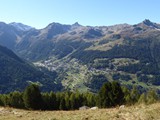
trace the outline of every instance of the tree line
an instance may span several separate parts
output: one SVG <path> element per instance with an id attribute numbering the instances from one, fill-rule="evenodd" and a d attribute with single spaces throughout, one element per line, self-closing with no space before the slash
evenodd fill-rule
<path id="1" fill-rule="evenodd" d="M 104 83 L 97 94 L 92 93 L 88 92 L 84 93 L 80 93 L 79 91 L 71 92 L 70 91 L 64 92 L 59 92 L 55 93 L 51 91 L 52 92 L 41 93 L 39 86 L 35 84 L 31 84 L 25 88 L 24 92 L 21 92 L 15 91 L 8 94 L 0 94 L 0 106 L 6 106 L 25 109 L 40 110 L 74 110 L 79 108 L 80 107 L 85 105 L 90 107 L 97 106 L 100 108 L 106 108 L 113 107 L 124 104 L 131 105 L 133 105 L 137 103 L 144 103 L 149 104 L 157 101 L 158 100 L 158 96 L 154 90 L 149 90 L 148 92 L 140 94 L 136 88 L 137 87 L 134 87 L 130 90 L 124 86 L 120 86 L 119 82 L 114 81 L 110 82 Z"/>

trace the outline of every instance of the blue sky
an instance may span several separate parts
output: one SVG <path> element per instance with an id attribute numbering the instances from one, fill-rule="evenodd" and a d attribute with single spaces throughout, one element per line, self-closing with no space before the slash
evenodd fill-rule
<path id="1" fill-rule="evenodd" d="M 56 22 L 58 22 L 64 24 L 72 24 L 76 22 L 78 22 L 83 25 L 90 25 L 94 26 L 109 25 L 124 23 L 133 24 L 139 23 L 145 19 L 149 19 L 154 22 L 160 23 L 160 0 L 0 0 L 0 21 L 7 22 L 5 23 L 15 22 L 19 22 L 30 25 L 37 28 L 42 28 L 46 27 L 49 23 Z"/>

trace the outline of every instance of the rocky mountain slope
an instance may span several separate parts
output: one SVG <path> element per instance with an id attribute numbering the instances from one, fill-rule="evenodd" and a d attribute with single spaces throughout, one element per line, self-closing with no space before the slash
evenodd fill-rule
<path id="1" fill-rule="evenodd" d="M 111 26 L 83 26 L 77 23 L 70 25 L 65 25 L 57 23 L 51 23 L 46 27 L 40 30 L 34 29 L 27 31 L 19 31 L 13 26 L 3 23 L 0 24 L 0 44 L 6 46 L 14 51 L 18 55 L 23 58 L 32 62 L 37 66 L 44 67 L 51 71 L 56 70 L 58 74 L 57 81 L 61 81 L 65 89 L 72 90 L 78 89 L 84 91 L 89 90 L 94 92 L 98 90 L 103 83 L 107 81 L 118 80 L 123 84 L 129 87 L 135 85 L 142 90 L 150 88 L 155 88 L 159 89 L 160 81 L 160 56 L 160 24 L 155 23 L 148 20 L 144 20 L 144 21 L 138 24 L 134 25 L 122 24 Z"/>

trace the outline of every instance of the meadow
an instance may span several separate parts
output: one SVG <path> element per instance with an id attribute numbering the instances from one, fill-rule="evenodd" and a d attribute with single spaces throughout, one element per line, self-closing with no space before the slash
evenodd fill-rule
<path id="1" fill-rule="evenodd" d="M 34 111 L 28 110 L 16 109 L 8 107 L 0 107 L 0 120 L 159 120 L 160 118 L 160 103 L 153 103 L 155 104 L 147 105 L 142 104 L 138 105 L 130 106 L 125 106 L 125 107 L 120 109 L 119 107 L 105 109 L 89 110 L 91 109 L 85 110 L 65 111 Z"/>

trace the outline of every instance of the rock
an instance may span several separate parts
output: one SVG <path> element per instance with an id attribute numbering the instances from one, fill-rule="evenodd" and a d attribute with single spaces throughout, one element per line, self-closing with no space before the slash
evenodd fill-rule
<path id="1" fill-rule="evenodd" d="M 124 109 L 125 107 L 125 105 L 122 105 L 118 108 L 120 109 Z"/>
<path id="2" fill-rule="evenodd" d="M 97 110 L 99 108 L 95 106 L 96 107 L 89 108 L 92 110 Z"/>

